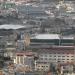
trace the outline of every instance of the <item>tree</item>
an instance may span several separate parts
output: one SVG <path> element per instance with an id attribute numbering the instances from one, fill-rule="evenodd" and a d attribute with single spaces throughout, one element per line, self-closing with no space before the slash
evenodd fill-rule
<path id="1" fill-rule="evenodd" d="M 56 67 L 52 62 L 50 65 L 50 71 L 52 72 L 56 72 L 55 66 Z"/>

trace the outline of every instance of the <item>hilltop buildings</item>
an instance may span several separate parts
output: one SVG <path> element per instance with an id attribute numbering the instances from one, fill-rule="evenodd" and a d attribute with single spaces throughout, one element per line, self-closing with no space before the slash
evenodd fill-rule
<path id="1" fill-rule="evenodd" d="M 1 46 L 2 48 L 1 51 L 2 51 L 4 47 L 4 56 L 6 57 L 10 57 L 16 68 L 16 72 L 17 70 L 18 72 L 23 70 L 23 73 L 27 68 L 31 70 L 30 71 L 34 70 L 41 71 L 46 71 L 50 70 L 51 63 L 53 63 L 56 69 L 57 67 L 57 65 L 60 64 L 64 65 L 65 64 L 72 64 L 72 68 L 73 70 L 73 66 L 75 58 L 75 52 L 74 48 L 75 40 L 74 36 L 63 36 L 61 30 L 61 29 L 64 30 L 67 28 L 72 28 L 68 25 L 73 24 L 69 22 L 65 22 L 68 20 L 69 21 L 68 17 L 64 18 L 59 18 L 62 17 L 65 12 L 59 11 L 55 8 L 56 4 L 55 5 L 51 7 L 48 5 L 46 5 L 41 3 L 39 6 L 39 4 L 35 5 L 37 4 L 22 5 L 24 6 L 20 5 L 20 7 L 18 4 L 17 9 L 19 10 L 19 14 L 23 14 L 21 15 L 19 15 L 18 19 L 21 20 L 23 26 L 19 27 L 22 29 L 16 30 L 19 28 L 15 28 L 19 25 L 15 25 L 10 27 L 8 25 L 4 25 L 0 26 L 2 28 L 8 29 L 12 29 L 13 27 L 14 31 L 12 35 L 11 32 L 9 36 L 8 34 L 4 37 L 3 38 L 4 40 L 3 45 L 4 43 L 3 47 L 1 42 Z M 33 0 L 15 0 L 12 2 L 19 3 L 30 2 Z M 51 11 L 54 16 L 55 17 L 51 17 L 50 14 L 47 14 L 46 7 L 48 11 Z M 57 30 L 55 32 L 60 34 L 49 34 L 55 30 Z M 7 4 L 3 7 L 7 9 L 8 5 L 9 4 Z M 32 34 L 28 36 L 25 33 L 27 32 Z M 35 60 L 34 51 L 37 55 L 36 59 Z M 33 32 L 37 34 L 36 35 L 32 35 Z M 11 1 L 11 2 L 13 1 L 9 0 L 8 3 Z M 57 16 L 58 11 L 60 14 L 60 15 L 58 14 Z M 55 13 L 52 11 L 56 11 L 56 13 Z M 44 33 L 44 31 L 47 32 L 45 33 Z M 57 31 L 59 31 L 60 32 L 56 32 Z M 63 65 L 62 68 L 64 68 Z M 7 11 L 9 12 L 8 9 Z M 6 15 L 6 10 L 5 13 Z M 41 34 L 38 34 L 39 33 L 41 33 Z M 62 16 L 61 14 L 62 12 Z M 52 29 L 54 28 L 54 30 Z M 20 67 L 21 65 L 21 69 Z M 27 27 L 24 27 L 25 26 Z M 14 34 L 15 33 L 15 36 Z M 29 51 L 30 50 L 32 51 Z"/>
<path id="2" fill-rule="evenodd" d="M 5 41 L 5 49 L 4 56 L 9 57 L 11 58 L 14 64 L 19 65 L 19 64 L 22 65 L 27 65 L 32 68 L 31 69 L 31 70 L 35 69 L 33 70 L 44 71 L 48 71 L 50 68 L 51 63 L 54 63 L 55 65 L 60 64 L 74 64 L 74 59 L 75 61 L 74 56 L 75 56 L 74 47 L 74 37 L 72 36 L 62 36 L 58 34 L 44 34 L 30 35 L 30 37 L 26 34 L 23 32 L 18 32 L 17 34 L 17 30 L 16 32 L 13 32 L 13 34 L 3 38 L 4 40 L 2 41 Z M 34 53 L 34 51 L 37 55 L 38 58 L 35 62 L 34 56 L 35 58 Z M 25 45 L 26 45 L 26 43 L 28 47 L 27 49 Z M 25 40 L 26 42 L 24 45 Z M 28 51 L 30 49 L 31 51 Z M 28 52 L 26 52 L 27 50 Z"/>

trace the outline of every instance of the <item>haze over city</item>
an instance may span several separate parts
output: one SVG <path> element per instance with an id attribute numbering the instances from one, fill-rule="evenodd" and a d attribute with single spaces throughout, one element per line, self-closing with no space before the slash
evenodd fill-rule
<path id="1" fill-rule="evenodd" d="M 0 75 L 75 75 L 75 1 L 73 0 L 0 0 Z"/>

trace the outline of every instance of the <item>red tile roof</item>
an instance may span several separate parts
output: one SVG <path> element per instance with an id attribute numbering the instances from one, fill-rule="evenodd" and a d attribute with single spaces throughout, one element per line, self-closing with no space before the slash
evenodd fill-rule
<path id="1" fill-rule="evenodd" d="M 73 46 L 71 47 L 67 47 L 61 46 L 63 47 L 52 47 L 48 48 L 40 49 L 36 52 L 41 53 L 52 53 L 65 54 L 74 54 L 74 47 Z"/>
<path id="2" fill-rule="evenodd" d="M 33 53 L 31 52 L 16 52 L 16 55 L 19 56 L 23 56 L 24 55 L 29 56 L 33 56 Z"/>

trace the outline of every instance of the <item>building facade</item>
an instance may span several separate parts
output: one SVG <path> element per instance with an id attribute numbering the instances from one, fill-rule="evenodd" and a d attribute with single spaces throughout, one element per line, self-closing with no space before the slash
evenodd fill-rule
<path id="1" fill-rule="evenodd" d="M 22 65 L 26 67 L 26 65 L 29 69 L 30 67 L 30 70 L 33 70 L 34 66 L 34 57 L 32 52 L 28 52 L 22 51 L 20 52 L 16 52 L 15 59 L 14 60 L 14 64 L 17 65 Z"/>
<path id="2" fill-rule="evenodd" d="M 39 58 L 36 62 L 37 67 L 36 65 L 37 70 L 41 70 L 48 71 L 50 69 L 50 65 L 51 63 L 58 64 L 63 64 L 68 63 L 66 64 L 70 63 L 74 63 L 75 58 L 73 57 L 75 56 L 74 51 L 74 47 L 71 47 L 67 46 L 69 47 L 65 46 L 67 47 L 61 46 L 58 46 L 49 48 L 43 49 L 41 49 L 37 51 L 39 55 Z"/>

